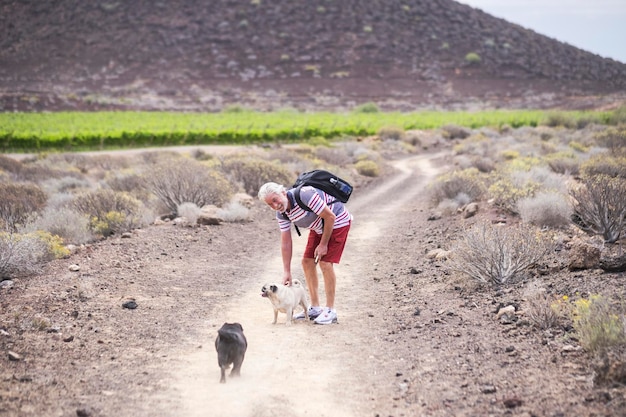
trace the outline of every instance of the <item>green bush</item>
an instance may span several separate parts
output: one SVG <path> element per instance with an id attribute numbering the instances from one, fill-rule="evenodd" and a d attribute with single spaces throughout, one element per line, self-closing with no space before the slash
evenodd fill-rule
<path id="1" fill-rule="evenodd" d="M 545 121 L 543 124 L 550 127 L 563 127 L 567 128 L 574 129 L 578 127 L 578 123 L 575 116 L 571 114 L 562 112 L 549 112 L 546 117 Z"/>
<path id="2" fill-rule="evenodd" d="M 358 106 L 354 109 L 355 114 L 356 113 L 377 113 L 380 111 L 378 106 L 374 103 L 372 102 L 368 102 Z"/>
<path id="3" fill-rule="evenodd" d="M 474 52 L 468 52 L 465 57 L 465 61 L 470 64 L 477 64 L 481 62 L 481 58 L 479 54 Z"/>
<path id="4" fill-rule="evenodd" d="M 626 105 L 623 105 L 613 111 L 609 118 L 609 122 L 614 125 L 626 124 Z"/>

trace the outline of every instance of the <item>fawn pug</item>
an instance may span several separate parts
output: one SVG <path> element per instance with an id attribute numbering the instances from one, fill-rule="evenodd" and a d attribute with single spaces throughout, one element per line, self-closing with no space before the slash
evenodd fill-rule
<path id="1" fill-rule="evenodd" d="M 299 280 L 293 278 L 292 285 L 288 286 L 281 284 L 272 284 L 268 283 L 263 286 L 261 291 L 261 295 L 269 299 L 272 304 L 274 312 L 274 317 L 273 324 L 276 324 L 277 320 L 278 312 L 282 312 L 286 314 L 286 325 L 291 325 L 294 310 L 299 304 L 303 309 L 308 323 L 308 304 L 305 289 Z"/>

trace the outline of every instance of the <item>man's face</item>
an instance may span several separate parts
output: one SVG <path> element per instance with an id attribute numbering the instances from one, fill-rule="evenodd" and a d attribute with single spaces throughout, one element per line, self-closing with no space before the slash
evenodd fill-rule
<path id="1" fill-rule="evenodd" d="M 288 199 L 285 191 L 280 193 L 271 193 L 266 196 L 265 200 L 266 204 L 276 211 L 283 212 L 287 211 L 288 207 Z"/>

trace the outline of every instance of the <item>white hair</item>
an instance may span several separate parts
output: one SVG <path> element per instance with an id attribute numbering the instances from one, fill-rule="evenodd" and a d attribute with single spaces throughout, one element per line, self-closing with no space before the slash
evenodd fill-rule
<path id="1" fill-rule="evenodd" d="M 261 201 L 265 201 L 265 198 L 270 194 L 279 194 L 286 190 L 283 185 L 273 182 L 264 183 L 260 188 L 258 193 L 258 197 Z"/>

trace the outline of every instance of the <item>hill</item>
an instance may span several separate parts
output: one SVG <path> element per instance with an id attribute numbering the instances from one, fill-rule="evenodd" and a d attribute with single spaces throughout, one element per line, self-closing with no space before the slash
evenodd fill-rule
<path id="1" fill-rule="evenodd" d="M 428 108 L 592 108 L 622 101 L 626 96 L 626 64 L 600 57 L 451 0 L 255 0 L 247 1 L 225 0 L 184 0 L 147 2 L 97 1 L 16 2 L 0 1 L 0 110 L 143 109 L 218 111 L 229 105 L 243 105 L 265 110 L 286 107 L 305 109 L 343 109 L 374 100 L 384 109 L 413 110 Z"/>

